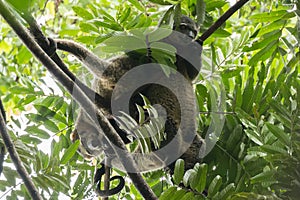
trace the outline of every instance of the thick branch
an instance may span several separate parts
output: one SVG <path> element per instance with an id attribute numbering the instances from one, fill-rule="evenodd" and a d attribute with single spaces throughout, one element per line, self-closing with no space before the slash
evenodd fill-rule
<path id="1" fill-rule="evenodd" d="M 5 118 L 2 113 L 6 113 L 1 105 L 0 120 L 0 133 L 5 145 L 14 164 L 16 168 L 18 173 L 24 182 L 25 185 L 32 198 L 33 199 L 42 200 L 42 198 L 39 193 L 26 170 L 20 158 L 12 141 L 7 131 L 5 122 Z M 2 102 L 0 99 L 0 103 L 2 106 Z M 0 2 L 0 8 L 2 7 Z"/>
<path id="2" fill-rule="evenodd" d="M 111 177 L 110 170 L 111 170 L 109 166 L 110 166 L 110 159 L 106 159 L 105 162 L 105 169 L 104 184 L 104 190 L 108 191 L 110 187 L 110 175 Z M 106 200 L 110 199 L 107 197 L 105 197 L 101 200 Z"/>
<path id="3" fill-rule="evenodd" d="M 41 63 L 48 69 L 67 90 L 73 97 L 81 106 L 95 124 L 97 129 L 100 130 L 102 129 L 105 134 L 106 140 L 111 141 L 118 145 L 121 148 L 117 148 L 109 143 L 122 163 L 126 163 L 125 168 L 137 169 L 134 161 L 132 157 L 128 152 L 124 143 L 120 137 L 110 124 L 103 114 L 96 107 L 93 103 L 72 80 L 67 76 L 65 74 L 48 55 L 47 55 L 27 32 L 21 24 L 16 20 L 15 16 L 11 13 L 2 0 L 0 0 L 0 13 L 8 23 L 13 29 L 18 36 L 28 48 Z M 147 184 L 140 174 L 134 173 L 129 173 L 129 175 L 136 187 L 140 192 L 142 196 L 148 199 L 157 199 L 157 198 L 151 189 Z M 93 117 L 93 113 L 97 113 L 97 118 Z"/>
<path id="4" fill-rule="evenodd" d="M 239 1 L 225 12 L 212 26 L 199 37 L 199 40 L 203 42 L 209 37 L 229 18 L 238 10 L 245 4 L 250 0 L 239 0 Z"/>
<path id="5" fill-rule="evenodd" d="M 5 146 L 0 146 L 0 176 L 3 170 L 4 159 L 6 152 Z M 6 122 L 6 116 L 4 107 L 0 98 L 0 111 L 2 115 L 4 122 Z"/>

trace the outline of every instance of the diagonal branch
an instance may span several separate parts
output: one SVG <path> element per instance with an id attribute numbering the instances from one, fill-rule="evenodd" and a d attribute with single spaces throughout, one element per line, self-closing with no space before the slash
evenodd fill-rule
<path id="1" fill-rule="evenodd" d="M 10 11 L 9 9 L 2 0 L 0 0 L 0 13 L 7 22 L 12 28 L 18 36 L 32 53 L 57 79 L 67 90 L 72 96 L 81 106 L 90 118 L 95 125 L 98 130 L 102 129 L 105 134 L 105 138 L 120 160 L 122 164 L 126 162 L 125 168 L 137 169 L 136 165 L 133 159 L 131 154 L 129 154 L 124 143 L 120 137 L 110 124 L 103 114 L 93 103 L 85 94 L 78 85 L 73 82 L 71 78 L 66 75 L 56 64 L 40 47 L 28 33 L 24 27 L 20 23 Z M 134 184 L 137 189 L 138 189 L 142 196 L 150 200 L 153 199 L 157 199 L 157 198 L 149 186 L 145 181 L 142 176 L 138 173 L 128 173 Z M 114 143 L 119 147 L 118 149 L 113 145 L 111 145 L 110 140 Z M 97 117 L 93 117 L 93 113 L 97 113 Z"/>
<path id="2" fill-rule="evenodd" d="M 35 186 L 31 179 L 22 162 L 11 139 L 7 131 L 5 121 L 5 116 L 3 116 L 3 112 L 4 114 L 5 112 L 3 108 L 1 98 L 0 100 L 0 110 L 1 108 L 0 117 L 0 133 L 4 143 L 14 164 L 16 168 L 18 173 L 24 182 L 25 185 L 32 198 L 38 200 L 42 200 L 42 198 L 39 193 L 37 188 Z"/>
<path id="3" fill-rule="evenodd" d="M 227 10 L 214 24 L 200 36 L 198 40 L 202 41 L 203 42 L 215 32 L 224 22 L 228 19 L 238 10 L 245 4 L 250 0 L 239 0 L 238 2 Z"/>
<path id="4" fill-rule="evenodd" d="M 0 177 L 3 170 L 4 159 L 6 152 L 5 146 L 2 146 L 1 144 L 0 149 Z M 2 115 L 4 122 L 6 122 L 6 117 L 5 110 L 2 103 L 1 98 L 0 101 L 0 111 Z"/>

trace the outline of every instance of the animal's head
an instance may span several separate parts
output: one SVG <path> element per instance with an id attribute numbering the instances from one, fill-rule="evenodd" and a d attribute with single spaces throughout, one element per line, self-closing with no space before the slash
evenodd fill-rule
<path id="1" fill-rule="evenodd" d="M 194 80 L 198 75 L 201 68 L 201 60 L 202 46 L 199 42 L 195 40 L 197 36 L 198 32 L 198 27 L 196 23 L 190 18 L 182 14 L 180 23 L 174 22 L 173 29 L 174 30 L 171 35 L 164 39 L 163 41 L 175 47 L 177 52 L 176 51 L 177 59 L 176 66 L 178 71 L 186 77 L 190 81 Z"/>

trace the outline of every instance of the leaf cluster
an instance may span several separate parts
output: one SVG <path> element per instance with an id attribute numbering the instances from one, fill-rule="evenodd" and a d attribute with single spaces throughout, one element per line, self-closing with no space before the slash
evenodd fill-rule
<path id="1" fill-rule="evenodd" d="M 206 41 L 203 47 L 203 63 L 201 72 L 195 83 L 195 90 L 199 111 L 199 134 L 205 138 L 212 123 L 221 134 L 211 139 L 217 141 L 213 149 L 204 157 L 203 162 L 186 171 L 182 159 L 176 162 L 174 175 L 170 177 L 161 170 L 143 175 L 156 194 L 163 199 L 297 199 L 299 195 L 300 144 L 299 131 L 300 81 L 299 77 L 300 55 L 300 22 L 300 5 L 298 1 L 264 1 L 252 0 L 228 21 Z M 52 82 L 44 68 L 33 59 L 30 53 L 20 42 L 5 23 L 1 23 L 0 33 L 0 94 L 6 108 L 9 129 L 23 163 L 44 198 L 59 199 L 62 195 L 74 199 L 87 199 L 93 197 L 91 177 L 95 169 L 91 162 L 85 161 L 76 153 L 77 143 L 71 144 L 69 137 L 74 123 L 76 106 L 62 87 Z M 137 28 L 147 28 L 158 24 L 159 19 L 181 12 L 190 16 L 198 22 L 202 34 L 222 14 L 230 7 L 225 0 L 202 1 L 198 0 L 180 1 L 159 0 L 143 1 L 134 0 L 109 2 L 105 0 L 89 3 L 85 1 L 68 1 L 57 6 L 51 1 L 44 0 L 35 5 L 28 1 L 21 5 L 23 10 L 30 9 L 37 17 L 46 19 L 42 24 L 44 30 L 51 36 L 74 39 L 92 47 L 103 44 L 106 39 L 122 31 L 129 32 Z M 10 158 L 6 156 L 3 174 L 0 178 L 0 189 L 6 199 L 30 198 L 12 165 Z M 133 184 L 128 182 L 125 188 L 117 198 L 135 199 L 140 197 Z M 71 70 L 77 72 L 81 70 L 70 56 L 63 57 L 70 65 Z M 10 1 L 20 11 L 20 5 Z M 140 111 L 141 124 L 145 119 Z M 221 109 L 217 105 L 220 100 L 222 104 Z M 108 55 L 101 53 L 102 58 Z M 86 75 L 85 80 L 91 80 Z"/>

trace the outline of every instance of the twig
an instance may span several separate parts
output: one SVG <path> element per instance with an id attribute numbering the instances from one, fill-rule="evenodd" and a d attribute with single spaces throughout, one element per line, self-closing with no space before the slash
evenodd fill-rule
<path id="1" fill-rule="evenodd" d="M 21 181 L 13 186 L 12 186 L 7 190 L 3 193 L 1 194 L 0 199 L 1 199 L 6 196 L 9 192 L 13 191 L 16 187 L 24 183 L 23 179 L 22 181 Z"/>
<path id="2" fill-rule="evenodd" d="M 32 198 L 38 200 L 42 200 L 42 198 L 39 193 L 37 189 L 31 179 L 22 162 L 11 139 L 7 131 L 5 122 L 4 117 L 1 113 L 5 113 L 2 106 L 1 106 L 0 119 L 0 133 L 4 143 L 15 166 L 18 173 L 24 182 L 25 185 Z M 0 98 L 0 104 L 2 105 L 2 102 Z M 1 4 L 2 2 L 0 4 L 0 9 L 2 8 Z"/>
<path id="3" fill-rule="evenodd" d="M 125 163 L 124 168 L 137 169 L 136 165 L 132 157 L 128 152 L 124 143 L 120 137 L 110 124 L 103 114 L 84 93 L 69 77 L 65 75 L 65 74 L 56 64 L 40 47 L 28 33 L 25 29 L 15 17 L 9 10 L 2 0 L 0 0 L 0 13 L 22 41 L 38 60 L 48 69 L 67 90 L 72 96 L 81 106 L 96 126 L 98 130 L 102 129 L 105 134 L 104 137 L 110 145 L 120 160 L 122 164 Z M 128 173 L 134 184 L 137 189 L 138 189 L 142 196 L 150 200 L 157 198 L 149 186 L 145 181 L 142 176 L 138 173 Z M 110 141 L 115 144 L 119 147 L 118 149 L 108 141 Z M 97 113 L 97 118 L 93 117 L 93 113 Z"/>
<path id="4" fill-rule="evenodd" d="M 250 0 L 239 0 L 238 2 L 227 10 L 214 24 L 200 36 L 198 40 L 202 41 L 203 42 L 215 32 L 220 26 L 238 10 L 245 4 Z"/>

